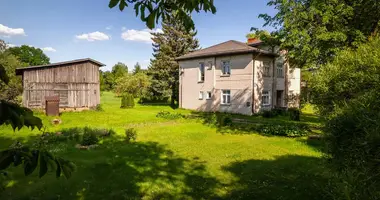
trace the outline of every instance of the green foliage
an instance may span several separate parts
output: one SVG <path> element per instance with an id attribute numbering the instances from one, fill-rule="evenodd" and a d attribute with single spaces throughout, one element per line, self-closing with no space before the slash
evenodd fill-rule
<path id="1" fill-rule="evenodd" d="M 367 40 L 370 36 L 379 32 L 380 16 L 377 14 L 380 8 L 380 1 L 376 0 L 307 0 L 301 1 L 297 0 L 269 0 L 268 5 L 276 8 L 277 12 L 273 17 L 267 14 L 258 15 L 266 21 L 265 25 L 269 25 L 275 28 L 273 35 L 277 35 L 282 43 L 280 47 L 288 51 L 287 55 L 292 66 L 306 67 L 312 67 L 321 65 L 333 60 L 336 54 L 347 47 L 355 47 L 359 44 Z"/>
<path id="2" fill-rule="evenodd" d="M 22 107 L 14 103 L 9 102 L 2 100 L 0 100 L 0 125 L 5 124 L 10 124 L 14 130 L 18 129 L 19 130 L 24 126 L 34 129 L 36 127 L 39 129 L 43 128 L 42 127 L 42 122 L 40 118 L 34 116 L 32 111 L 30 109 Z"/>
<path id="3" fill-rule="evenodd" d="M 301 111 L 297 108 L 289 108 L 288 111 L 288 115 L 289 113 L 290 120 L 295 121 L 300 121 L 300 119 Z"/>
<path id="4" fill-rule="evenodd" d="M 27 147 L 21 145 L 21 143 L 17 143 L 8 149 L 0 152 L 0 170 L 7 169 L 12 163 L 15 167 L 23 164 L 25 177 L 31 174 L 37 169 L 39 165 L 39 176 L 40 178 L 46 174 L 49 168 L 56 171 L 56 178 L 60 178 L 62 169 L 67 172 L 63 174 L 66 178 L 70 178 L 71 174 L 75 169 L 75 165 L 71 162 L 61 158 L 53 156 L 50 152 L 42 148 L 38 149 L 32 150 Z"/>
<path id="5" fill-rule="evenodd" d="M 82 138 L 81 145 L 86 146 L 93 145 L 98 143 L 99 139 L 98 140 L 99 131 L 98 129 L 94 129 L 87 127 L 86 126 L 83 130 L 84 132 Z"/>
<path id="6" fill-rule="evenodd" d="M 178 15 L 171 15 L 163 21 L 162 26 L 163 33 L 153 33 L 153 52 L 154 59 L 151 60 L 151 64 L 148 70 L 148 75 L 151 76 L 151 85 L 149 88 L 145 97 L 149 99 L 155 98 L 162 99 L 169 97 L 171 98 L 171 105 L 175 107 L 175 102 L 178 101 L 179 85 L 179 66 L 175 59 L 176 58 L 194 50 L 198 49 L 199 45 L 198 41 L 195 37 L 196 33 L 193 29 L 189 31 L 178 21 Z"/>
<path id="7" fill-rule="evenodd" d="M 141 68 L 141 65 L 137 62 L 134 67 L 133 73 L 135 76 L 135 74 L 143 72 Z"/>
<path id="8" fill-rule="evenodd" d="M 121 107 L 119 108 L 133 108 L 135 106 L 134 99 L 133 95 L 126 93 L 128 94 L 123 94 L 121 101 Z"/>
<path id="9" fill-rule="evenodd" d="M 361 96 L 367 93 L 371 93 L 380 83 L 380 39 L 376 36 L 368 42 L 368 43 L 361 45 L 356 49 L 352 50 L 351 49 L 343 51 L 337 55 L 335 60 L 319 69 L 312 80 L 312 94 L 313 104 L 315 104 L 321 114 L 325 116 L 332 114 L 336 110 L 346 105 L 351 100 Z"/>
<path id="10" fill-rule="evenodd" d="M 262 111 L 261 115 L 265 118 L 272 118 L 277 116 L 277 113 L 273 112 L 271 111 L 273 110 L 266 110 Z"/>
<path id="11" fill-rule="evenodd" d="M 164 104 L 164 105 L 169 103 L 169 97 L 159 97 L 148 95 L 144 95 L 139 99 L 139 103 L 144 104 Z"/>
<path id="12" fill-rule="evenodd" d="M 147 27 L 151 29 L 155 27 L 155 24 L 161 20 L 163 21 L 170 17 L 173 12 L 177 13 L 178 19 L 181 23 L 181 25 L 185 27 L 189 30 L 194 29 L 194 23 L 190 15 L 194 11 L 198 12 L 200 11 L 216 13 L 216 9 L 212 0 L 199 1 L 177 0 L 168 1 L 162 0 L 147 0 L 149 1 L 141 0 L 132 0 L 134 1 L 126 0 L 110 0 L 109 7 L 112 8 L 118 5 L 121 12 L 126 7 L 132 4 L 135 11 L 136 16 L 140 15 L 140 19 L 145 22 Z"/>
<path id="13" fill-rule="evenodd" d="M 128 68 L 126 64 L 119 62 L 113 66 L 112 69 L 111 74 L 112 72 L 114 80 L 116 80 L 120 78 L 126 76 L 124 75 L 128 74 Z"/>
<path id="14" fill-rule="evenodd" d="M 184 118 L 185 116 L 179 113 L 171 113 L 167 111 L 161 111 L 155 116 L 159 118 L 169 119 L 171 120 Z"/>
<path id="15" fill-rule="evenodd" d="M 6 51 L 13 55 L 17 57 L 20 62 L 25 63 L 26 66 L 32 66 L 41 65 L 50 64 L 50 58 L 44 54 L 44 53 L 41 49 L 33 47 L 27 45 L 23 45 L 19 47 L 12 47 L 7 49 Z"/>
<path id="16" fill-rule="evenodd" d="M 16 76 L 15 72 L 16 68 L 22 66 L 22 63 L 18 61 L 16 57 L 13 55 L 7 52 L 1 52 L 0 50 L 0 73 L 2 77 L 6 79 L 6 82 L 0 81 L 0 99 L 4 99 L 4 100 L 16 102 L 18 96 L 22 93 L 22 89 L 21 78 L 20 76 Z"/>
<path id="17" fill-rule="evenodd" d="M 101 112 L 105 110 L 103 109 L 102 104 L 98 104 L 95 109 L 96 111 Z"/>
<path id="18" fill-rule="evenodd" d="M 104 72 L 100 71 L 100 77 L 101 75 L 100 82 L 100 90 L 103 91 L 113 91 L 115 87 L 116 83 L 116 81 L 113 73 L 109 72 L 110 71 L 106 71 Z"/>
<path id="19" fill-rule="evenodd" d="M 121 94 L 126 93 L 131 94 L 135 97 L 140 97 L 144 94 L 146 93 L 147 89 L 150 85 L 151 83 L 149 77 L 144 73 L 136 73 L 138 74 L 130 75 L 132 74 L 127 74 L 117 80 L 116 83 L 115 90 L 114 90 L 116 94 Z"/>
<path id="20" fill-rule="evenodd" d="M 309 133 L 309 129 L 307 125 L 301 124 L 283 125 L 277 124 L 266 124 L 264 125 L 253 126 L 252 128 L 253 130 L 259 132 L 260 134 L 267 135 L 278 136 L 295 137 L 299 137 L 307 135 Z"/>
<path id="21" fill-rule="evenodd" d="M 129 128 L 125 130 L 126 141 L 129 142 L 133 141 L 131 140 L 136 141 L 137 137 L 137 131 L 133 128 Z"/>

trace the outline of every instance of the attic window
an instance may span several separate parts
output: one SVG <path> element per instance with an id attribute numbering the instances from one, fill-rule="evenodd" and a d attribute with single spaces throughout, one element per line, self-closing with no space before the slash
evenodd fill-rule
<path id="1" fill-rule="evenodd" d="M 224 75 L 229 75 L 231 74 L 230 61 L 222 61 L 221 66 L 223 76 Z"/>

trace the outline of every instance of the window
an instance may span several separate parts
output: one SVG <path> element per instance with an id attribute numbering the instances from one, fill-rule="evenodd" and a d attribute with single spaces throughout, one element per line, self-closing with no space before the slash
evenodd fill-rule
<path id="1" fill-rule="evenodd" d="M 207 68 L 208 70 L 212 70 L 213 64 L 213 63 L 214 62 L 210 61 L 209 60 Z"/>
<path id="2" fill-rule="evenodd" d="M 230 70 L 231 72 L 230 65 L 230 61 L 222 61 L 221 66 L 223 76 L 224 75 L 230 75 Z"/>
<path id="3" fill-rule="evenodd" d="M 208 100 L 212 98 L 212 94 L 209 90 L 207 93 L 206 99 L 208 99 Z"/>
<path id="4" fill-rule="evenodd" d="M 199 77 L 198 81 L 200 82 L 204 82 L 205 78 L 205 67 L 204 63 L 200 63 L 199 68 Z"/>
<path id="5" fill-rule="evenodd" d="M 261 104 L 264 106 L 269 106 L 270 104 L 270 95 L 269 91 L 263 91 L 262 94 L 262 100 Z"/>
<path id="6" fill-rule="evenodd" d="M 222 90 L 222 103 L 223 105 L 227 105 L 231 103 L 231 94 L 230 90 Z"/>
<path id="7" fill-rule="evenodd" d="M 203 100 L 203 91 L 200 91 L 199 94 L 199 100 Z"/>
<path id="8" fill-rule="evenodd" d="M 263 73 L 264 76 L 269 77 L 270 77 L 270 62 L 264 62 Z"/>
<path id="9" fill-rule="evenodd" d="M 277 63 L 277 77 L 281 77 L 280 78 L 284 77 L 283 68 L 283 63 Z"/>

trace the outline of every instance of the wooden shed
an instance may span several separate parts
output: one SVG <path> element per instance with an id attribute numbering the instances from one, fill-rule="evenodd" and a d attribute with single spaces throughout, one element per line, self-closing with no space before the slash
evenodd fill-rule
<path id="1" fill-rule="evenodd" d="M 100 102 L 99 68 L 100 67 L 104 66 L 104 64 L 89 58 L 81 59 L 56 63 L 46 65 L 25 67 L 16 69 L 16 75 L 22 75 L 23 87 L 23 94 L 22 98 L 24 106 L 30 108 L 45 108 L 46 101 L 44 97 L 55 96 L 59 96 L 59 105 L 60 109 L 66 109 L 70 108 L 79 109 L 86 109 L 97 106 Z"/>

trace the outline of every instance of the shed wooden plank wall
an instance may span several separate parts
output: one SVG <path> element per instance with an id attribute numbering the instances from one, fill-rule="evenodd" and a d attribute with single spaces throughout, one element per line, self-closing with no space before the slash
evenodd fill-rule
<path id="1" fill-rule="evenodd" d="M 80 63 L 55 67 L 25 70 L 23 73 L 23 105 L 27 107 L 36 108 L 45 108 L 45 96 L 60 95 L 60 107 L 78 108 L 87 107 L 94 107 L 100 103 L 99 69 L 99 67 L 91 62 Z"/>

